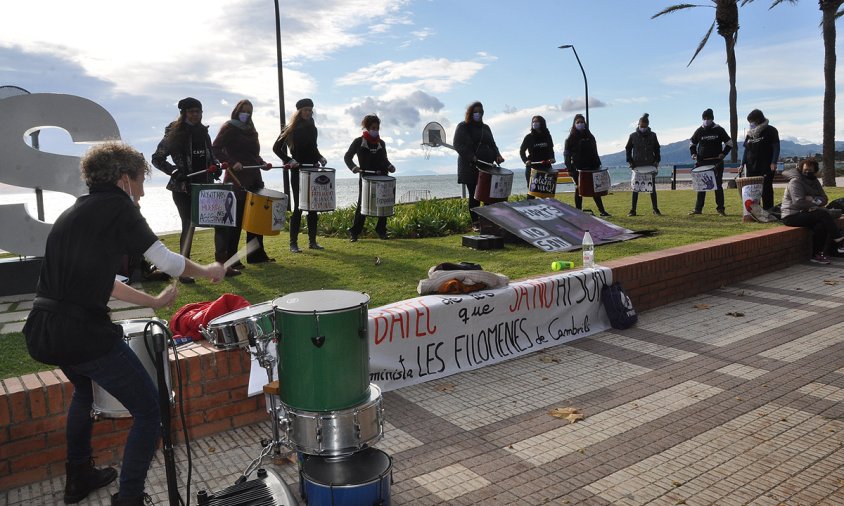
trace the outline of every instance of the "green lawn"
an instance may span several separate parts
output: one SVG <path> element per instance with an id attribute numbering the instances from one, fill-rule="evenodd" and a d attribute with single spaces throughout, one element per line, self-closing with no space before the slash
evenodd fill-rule
<path id="1" fill-rule="evenodd" d="M 506 244 L 504 250 L 478 251 L 462 247 L 460 232 L 440 237 L 382 240 L 367 237 L 350 244 L 344 232 L 351 217 L 349 210 L 341 210 L 334 216 L 322 216 L 320 222 L 334 237 L 320 237 L 319 242 L 327 249 L 315 252 L 304 247 L 302 254 L 289 253 L 287 233 L 265 239 L 265 246 L 270 256 L 278 260 L 274 263 L 247 267 L 243 275 L 215 284 L 201 280 L 193 285 L 181 285 L 176 308 L 192 302 L 213 300 L 226 291 L 240 295 L 253 303 L 268 301 L 287 293 L 325 288 L 363 291 L 371 296 L 370 308 L 416 296 L 418 280 L 426 278 L 429 267 L 442 262 L 468 261 L 478 263 L 486 270 L 503 274 L 513 279 L 551 272 L 550 265 L 553 260 L 572 260 L 578 267 L 581 263 L 579 251 L 559 254 L 543 252 L 526 244 Z M 609 221 L 632 230 L 654 230 L 651 236 L 595 248 L 597 262 L 738 234 L 762 228 L 783 226 L 779 224 L 741 224 L 738 191 L 725 190 L 728 217 L 715 215 L 714 195 L 708 195 L 703 215 L 687 216 L 694 205 L 695 193 L 687 190 L 662 190 L 658 194 L 662 217 L 651 215 L 648 195 L 639 195 L 638 217 L 628 217 L 630 192 L 618 192 L 603 198 L 607 209 L 613 215 Z M 52 369 L 31 360 L 26 352 L 21 333 L 0 336 L 0 377 L 4 378 L 44 369 Z M 424 226 L 453 232 L 468 227 L 468 212 L 455 216 L 453 204 L 462 209 L 463 203 L 453 203 L 438 211 L 436 205 L 427 207 Z M 193 260 L 205 263 L 213 260 L 213 231 L 207 230 L 196 233 L 193 249 Z M 414 212 L 414 206 L 402 206 L 388 223 L 388 229 L 405 233 L 415 225 L 407 215 Z M 170 235 L 162 239 L 169 248 L 178 251 L 178 236 Z M 826 188 L 831 200 L 844 196 L 844 188 Z M 144 287 L 151 292 L 161 290 L 166 283 L 149 283 Z M 157 312 L 159 317 L 169 319 L 175 309 L 165 309 Z M 564 194 L 560 200 L 573 204 L 572 194 Z M 595 209 L 591 198 L 586 198 L 583 207 Z M 371 234 L 375 221 L 370 217 L 366 225 Z M 781 200 L 783 188 L 775 188 L 776 200 Z M 300 235 L 300 247 L 307 244 L 307 234 Z"/>

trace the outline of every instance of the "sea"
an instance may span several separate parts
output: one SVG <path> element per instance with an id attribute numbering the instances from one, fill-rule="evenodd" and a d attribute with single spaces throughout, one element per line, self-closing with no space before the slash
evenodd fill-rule
<path id="1" fill-rule="evenodd" d="M 456 174 L 443 175 L 397 176 L 396 187 L 396 196 L 397 202 L 418 200 L 422 198 L 441 198 L 460 197 L 462 188 L 457 182 Z M 142 213 L 156 234 L 165 234 L 180 231 L 180 222 L 170 193 L 164 186 L 164 182 L 157 183 L 152 181 L 145 184 L 145 195 L 140 202 Z M 0 189 L 0 206 L 11 204 L 24 204 L 31 216 L 37 217 L 37 207 L 35 190 L 7 186 Z M 44 190 L 43 194 L 44 208 L 44 221 L 51 223 L 76 199 L 72 195 Z M 337 208 L 342 208 L 354 205 L 357 201 L 358 185 L 358 178 L 337 178 L 335 195 Z M 630 182 L 630 170 L 626 167 L 609 167 L 609 174 L 613 185 Z M 527 190 L 524 174 L 521 169 L 514 170 L 513 194 L 525 194 Z M 283 187 L 280 173 L 268 173 L 264 177 L 266 187 L 281 191 Z M 660 176 L 670 175 L 670 166 L 661 168 Z"/>

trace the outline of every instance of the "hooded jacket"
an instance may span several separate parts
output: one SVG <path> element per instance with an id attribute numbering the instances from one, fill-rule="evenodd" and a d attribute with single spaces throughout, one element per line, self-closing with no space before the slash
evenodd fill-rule
<path id="1" fill-rule="evenodd" d="M 816 178 L 812 179 L 808 178 L 797 169 L 789 169 L 782 174 L 790 180 L 784 193 L 781 209 L 781 216 L 784 217 L 808 210 L 812 208 L 824 206 L 828 203 L 828 198 L 824 191 L 820 181 Z M 810 201 L 805 197 L 813 197 L 816 201 Z"/>
<path id="2" fill-rule="evenodd" d="M 202 170 L 213 164 L 218 163 L 212 152 L 212 145 L 207 126 L 203 125 L 190 126 L 185 123 L 180 127 L 185 130 L 180 145 L 170 145 L 171 132 L 174 127 L 175 122 L 166 127 L 164 137 L 159 143 L 151 159 L 152 165 L 171 177 L 167 185 L 167 189 L 175 192 L 190 193 L 190 184 L 207 184 L 220 177 L 220 171 L 200 173 L 186 180 L 185 176 Z M 203 152 L 207 163 L 206 167 L 193 167 L 194 151 Z M 168 156 L 173 160 L 172 164 L 167 161 Z"/>
<path id="3" fill-rule="evenodd" d="M 453 145 L 458 154 L 458 183 L 473 185 L 477 183 L 478 169 L 473 162 L 474 158 L 492 164 L 500 154 L 489 126 L 483 123 L 473 121 L 468 123 L 464 121 L 458 124 L 455 131 Z"/>

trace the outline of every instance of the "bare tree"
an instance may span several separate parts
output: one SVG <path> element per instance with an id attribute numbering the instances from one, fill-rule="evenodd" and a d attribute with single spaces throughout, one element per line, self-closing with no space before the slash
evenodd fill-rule
<path id="1" fill-rule="evenodd" d="M 736 61 L 735 48 L 739 29 L 737 0 L 709 0 L 715 5 L 687 4 L 679 4 L 671 6 L 653 15 L 651 19 L 686 9 L 698 7 L 707 7 L 715 9 L 715 19 L 700 42 L 695 52 L 687 66 L 690 65 L 706 44 L 713 30 L 717 28 L 717 33 L 723 37 L 725 41 L 730 89 L 729 94 L 730 120 L 730 135 L 736 149 L 731 150 L 731 162 L 737 162 L 737 142 L 738 123 L 737 104 L 736 75 Z"/>

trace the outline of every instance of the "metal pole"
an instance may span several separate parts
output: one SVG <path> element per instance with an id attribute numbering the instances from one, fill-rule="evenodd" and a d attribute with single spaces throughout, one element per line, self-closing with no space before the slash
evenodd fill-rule
<path id="1" fill-rule="evenodd" d="M 585 71 L 574 46 L 575 45 L 563 45 L 558 47 L 562 49 L 568 48 L 572 49 L 582 73 L 584 81 L 585 93 L 585 109 L 586 123 L 591 130 L 591 124 L 589 120 L 588 90 L 588 83 Z"/>
<path id="2" fill-rule="evenodd" d="M 280 131 L 284 130 L 286 119 L 285 105 L 284 98 L 283 77 L 282 54 L 280 16 L 279 0 L 274 0 L 275 7 L 277 54 L 278 91 L 279 97 L 280 119 Z M 285 194 L 290 195 L 290 188 L 289 171 L 283 170 L 283 188 Z M 290 204 L 293 199 L 288 199 L 288 210 L 290 210 Z"/>
<path id="3" fill-rule="evenodd" d="M 37 214 L 38 220 L 43 222 L 46 221 L 45 218 L 43 191 L 40 187 L 35 189 L 36 198 Z M 40 130 L 30 133 L 30 135 L 33 149 L 40 150 L 39 137 Z"/>

